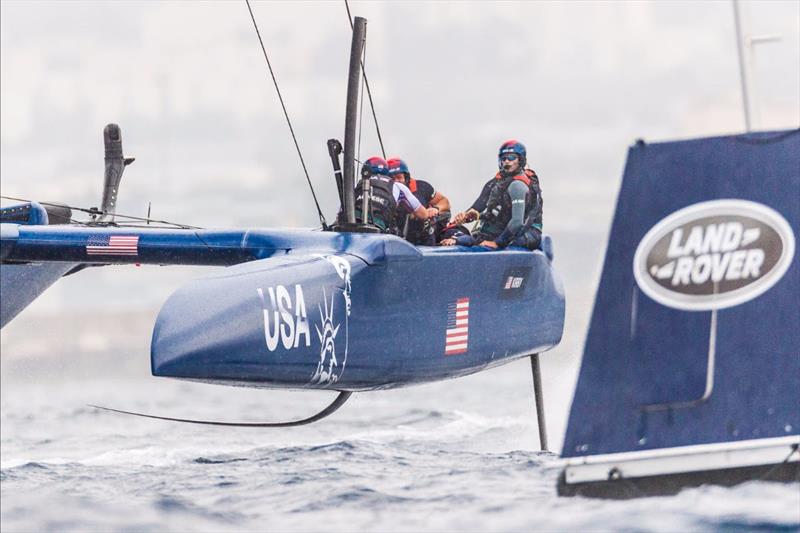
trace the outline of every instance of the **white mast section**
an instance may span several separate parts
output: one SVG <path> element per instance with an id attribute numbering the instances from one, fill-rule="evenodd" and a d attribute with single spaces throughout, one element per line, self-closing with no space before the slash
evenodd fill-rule
<path id="1" fill-rule="evenodd" d="M 777 34 L 756 36 L 747 35 L 743 32 L 739 8 L 740 0 L 732 0 L 740 74 L 740 78 L 746 131 L 750 132 L 759 122 L 755 85 L 753 77 L 754 63 L 754 47 L 758 44 L 779 41 L 782 36 Z"/>

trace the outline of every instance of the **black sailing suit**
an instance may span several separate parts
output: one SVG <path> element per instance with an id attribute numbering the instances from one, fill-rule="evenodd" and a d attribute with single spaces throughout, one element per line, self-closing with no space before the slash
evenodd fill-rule
<path id="1" fill-rule="evenodd" d="M 523 247 L 533 250 L 538 248 L 541 242 L 543 202 L 538 177 L 532 169 L 525 169 L 513 175 L 507 175 L 501 171 L 486 183 L 480 195 L 470 208 L 480 213 L 480 224 L 473 236 L 478 243 L 485 240 L 495 241 L 501 248 L 510 245 Z M 523 182 L 527 187 L 524 200 L 525 208 L 523 220 L 520 227 L 515 227 L 511 224 L 512 208 L 512 199 L 508 189 L 514 181 Z"/>
<path id="2" fill-rule="evenodd" d="M 378 175 L 372 175 L 369 180 L 370 184 L 370 212 L 365 222 L 362 211 L 364 193 L 360 179 L 355 190 L 355 209 L 356 219 L 358 223 L 367 222 L 373 224 L 386 233 L 398 234 L 396 222 L 397 204 L 394 198 L 393 192 L 394 180 L 388 176 Z"/>
<path id="3" fill-rule="evenodd" d="M 415 219 L 409 215 L 398 210 L 396 221 L 398 229 L 402 233 L 407 223 L 408 229 L 405 235 L 406 240 L 416 245 L 435 245 L 437 241 L 438 231 L 443 224 L 427 220 L 423 221 Z M 435 193 L 434 187 L 426 181 L 409 178 L 406 185 L 409 189 L 425 208 L 429 207 L 432 199 Z"/>

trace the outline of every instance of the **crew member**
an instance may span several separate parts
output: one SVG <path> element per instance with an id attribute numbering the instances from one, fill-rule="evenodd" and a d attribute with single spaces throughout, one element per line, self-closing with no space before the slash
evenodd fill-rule
<path id="1" fill-rule="evenodd" d="M 409 213 L 413 217 L 423 221 L 436 214 L 436 210 L 424 207 L 409 189 L 403 184 L 395 181 L 388 175 L 388 166 L 385 160 L 379 157 L 371 157 L 362 165 L 361 176 L 369 178 L 369 212 L 366 220 L 362 213 L 364 192 L 361 179 L 357 185 L 355 192 L 355 212 L 357 222 L 362 223 L 366 222 L 374 225 L 385 233 L 399 234 L 396 221 L 399 212 Z"/>
<path id="2" fill-rule="evenodd" d="M 534 250 L 538 248 L 541 241 L 542 223 L 542 198 L 538 177 L 534 171 L 526 167 L 526 150 L 523 144 L 515 140 L 509 140 L 501 145 L 498 155 L 499 172 L 485 184 L 479 197 L 467 211 L 459 213 L 453 218 L 453 223 L 457 225 L 479 219 L 479 224 L 472 236 L 472 242 L 450 238 L 442 241 L 442 245 L 467 244 L 475 244 L 494 249 L 514 245 Z"/>
<path id="3" fill-rule="evenodd" d="M 413 178 L 406 163 L 401 158 L 392 158 L 387 161 L 389 175 L 397 182 L 406 185 L 423 206 L 436 214 L 424 221 L 411 219 L 406 213 L 399 213 L 396 223 L 401 235 L 414 245 L 435 245 L 439 238 L 450 217 L 450 205 L 449 200 L 432 186 L 429 182 Z"/>

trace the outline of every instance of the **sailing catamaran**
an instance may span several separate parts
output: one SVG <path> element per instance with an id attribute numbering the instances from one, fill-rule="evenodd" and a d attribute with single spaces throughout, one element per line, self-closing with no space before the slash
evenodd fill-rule
<path id="1" fill-rule="evenodd" d="M 797 305 L 800 286 L 796 236 L 800 218 L 800 129 L 651 144 L 639 141 L 630 149 L 562 452 L 566 461 L 558 486 L 559 494 L 610 497 L 673 493 L 683 487 L 707 483 L 732 484 L 751 479 L 796 480 L 800 477 L 800 309 Z M 355 18 L 343 166 L 339 141 L 331 140 L 328 147 L 336 172 L 344 223 L 324 231 L 257 229 L 208 230 L 177 225 L 127 224 L 114 212 L 123 169 L 132 161 L 123 157 L 119 127 L 106 127 L 106 180 L 102 204 L 88 223 L 75 224 L 67 207 L 28 202 L 0 210 L 1 325 L 5 325 L 59 278 L 94 266 L 118 264 L 219 265 L 219 273 L 191 282 L 167 299 L 155 323 L 151 353 L 153 375 L 250 387 L 339 390 L 337 400 L 315 416 L 287 423 L 197 422 L 227 425 L 282 426 L 315 421 L 335 411 L 352 392 L 397 387 L 461 376 L 552 348 L 560 342 L 564 325 L 564 292 L 554 267 L 552 241 L 546 235 L 537 251 L 415 247 L 395 236 L 378 234 L 353 219 L 355 109 L 365 20 Z M 454 280 L 460 271 L 481 272 L 467 287 Z M 407 335 L 409 323 L 425 324 L 412 336 Z"/>
<path id="2" fill-rule="evenodd" d="M 343 165 L 339 166 L 338 140 L 328 142 L 336 173 L 344 218 L 336 225 L 318 230 L 259 229 L 255 228 L 212 230 L 187 227 L 155 227 L 115 223 L 116 200 L 123 171 L 132 160 L 123 156 L 120 127 L 112 124 L 105 128 L 106 178 L 102 205 L 89 223 L 50 224 L 49 207 L 33 202 L 2 209 L 2 325 L 6 324 L 60 277 L 100 264 L 220 265 L 220 273 L 188 283 L 167 300 L 158 316 L 152 337 L 151 359 L 152 375 L 239 386 L 331 390 L 341 393 L 332 406 L 334 410 L 353 392 L 392 388 L 462 376 L 531 355 L 537 384 L 539 379 L 536 355 L 559 344 L 564 328 L 565 298 L 561 282 L 553 267 L 552 241 L 546 235 L 539 251 L 509 248 L 495 253 L 479 247 L 416 247 L 397 236 L 377 233 L 375 227 L 354 219 L 354 189 L 355 123 L 366 20 L 356 16 L 351 49 Z M 481 273 L 465 286 L 454 273 L 463 271 Z M 409 336 L 409 323 L 425 325 Z M 222 422 L 231 425 L 282 425 L 286 423 L 245 424 Z M 318 415 L 295 423 L 319 420 Z"/>

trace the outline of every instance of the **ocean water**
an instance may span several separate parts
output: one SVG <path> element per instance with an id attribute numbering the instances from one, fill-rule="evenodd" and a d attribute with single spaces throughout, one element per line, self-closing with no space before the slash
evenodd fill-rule
<path id="1" fill-rule="evenodd" d="M 557 497 L 555 488 L 561 462 L 555 453 L 538 451 L 528 363 L 524 360 L 462 379 L 399 390 L 354 395 L 340 411 L 316 425 L 287 429 L 214 428 L 142 419 L 98 411 L 85 405 L 92 403 L 165 414 L 199 416 L 229 420 L 284 420 L 311 413 L 333 397 L 325 393 L 299 393 L 241 389 L 129 376 L 97 379 L 103 368 L 115 377 L 114 362 L 100 357 L 96 368 L 81 375 L 55 370 L 47 379 L 35 378 L 44 363 L 4 364 L 1 423 L 0 518 L 3 531 L 525 531 L 537 530 L 726 531 L 795 531 L 800 529 L 800 488 L 798 484 L 748 483 L 734 488 L 704 487 L 686 490 L 675 496 L 616 501 Z M 554 426 L 559 426 L 561 402 L 556 393 L 547 406 Z"/>

